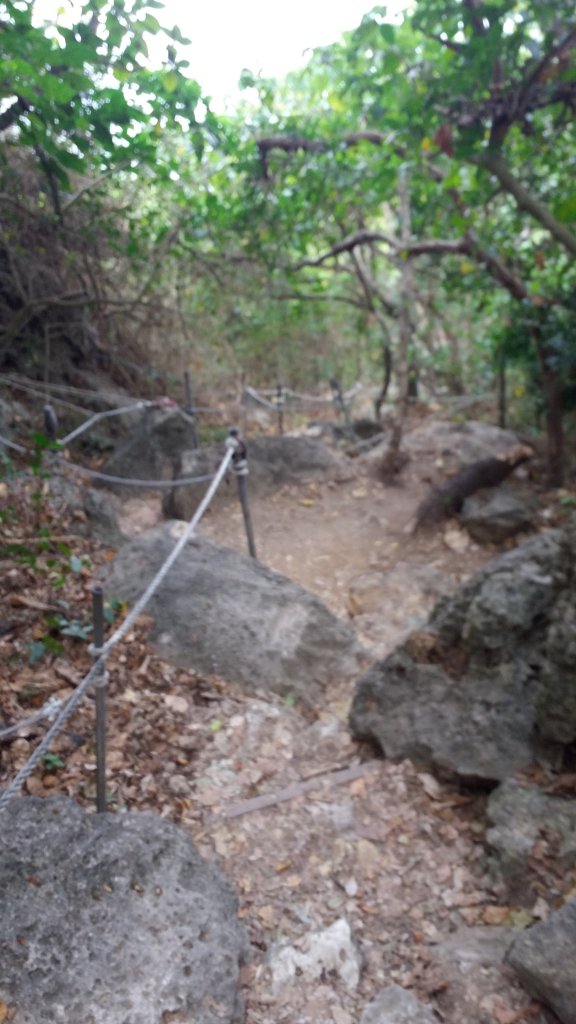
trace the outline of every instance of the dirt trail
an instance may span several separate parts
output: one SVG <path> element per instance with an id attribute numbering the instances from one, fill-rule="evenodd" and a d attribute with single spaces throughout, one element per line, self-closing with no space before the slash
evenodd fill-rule
<path id="1" fill-rule="evenodd" d="M 161 661 L 147 645 L 142 622 L 110 658 L 109 768 L 112 799 L 120 809 L 153 810 L 187 827 L 201 852 L 217 859 L 236 887 L 251 945 L 251 961 L 243 970 L 249 1024 L 358 1024 L 365 1004 L 387 985 L 400 984 L 432 1007 L 445 1024 L 544 1024 L 548 1019 L 500 965 L 502 938 L 515 919 L 506 899 L 486 874 L 484 797 L 443 785 L 408 761 L 395 766 L 352 740 L 346 722 L 353 689 L 336 678 L 315 712 L 264 692 L 251 698 L 217 680 L 205 680 Z M 352 621 L 374 657 L 383 657 L 428 610 L 433 600 L 410 575 L 427 569 L 452 586 L 494 554 L 469 544 L 464 552 L 446 546 L 444 530 L 414 538 L 404 531 L 428 485 L 429 467 L 425 460 L 412 460 L 397 487 L 384 489 L 357 460 L 331 480 L 298 483 L 251 505 L 260 560 L 317 594 L 337 615 L 349 617 L 350 589 L 359 575 L 375 570 L 389 573 L 387 603 L 374 613 L 356 615 Z M 53 746 L 64 767 L 39 769 L 26 785 L 29 792 L 41 795 L 62 792 L 92 807 L 95 759 L 82 738 L 93 734 L 89 707 L 83 707 L 74 721 L 74 734 L 62 734 Z M 278 947 L 289 943 L 302 953 L 317 943 L 313 935 L 344 919 L 352 935 L 347 964 L 356 950 L 362 964 L 359 983 L 336 961 L 317 970 L 304 968 L 283 986 L 278 979 Z M 23 714 L 16 700 L 34 684 L 42 701 L 47 693 L 68 694 L 63 658 L 42 667 L 15 669 L 7 714 Z M 246 545 L 240 512 L 235 506 L 209 513 L 202 525 L 203 535 L 244 552 Z M 160 511 L 159 502 L 135 500 L 125 503 L 124 520 L 134 533 L 152 526 Z M 2 768 L 10 778 L 29 754 L 29 740 L 20 739 L 5 749 Z M 29 568 L 13 567 L 9 591 L 36 594 L 37 577 Z M 33 611 L 23 624 L 21 646 L 33 635 Z M 75 678 L 90 667 L 89 657 L 76 655 Z M 86 550 L 96 562 L 106 556 L 86 543 Z M 74 585 L 89 592 L 89 574 Z M 254 798 L 266 798 L 268 806 L 257 809 Z M 462 536 L 449 541 L 461 547 Z"/>
<path id="2" fill-rule="evenodd" d="M 489 923 L 506 920 L 505 898 L 486 876 L 483 795 L 461 794 L 408 763 L 373 762 L 374 753 L 357 746 L 345 726 L 352 690 L 335 679 L 316 715 L 264 695 L 257 700 L 241 697 L 216 703 L 210 711 L 217 730 L 197 757 L 191 810 L 181 816 L 205 854 L 216 855 L 241 892 L 243 916 L 249 929 L 255 960 L 246 970 L 248 1024 L 358 1024 L 363 1006 L 382 988 L 393 983 L 406 987 L 436 1010 L 446 1024 L 518 1024 L 525 1019 L 542 1024 L 546 1018 L 499 964 L 503 935 Z M 287 486 L 266 500 L 253 501 L 252 510 L 259 558 L 319 596 L 337 615 L 348 617 L 350 586 L 360 573 L 434 569 L 454 585 L 494 554 L 470 545 L 464 553 L 446 546 L 443 530 L 413 538 L 405 529 L 427 487 L 428 466 L 415 460 L 404 473 L 400 487 L 383 489 L 359 460 L 332 480 Z M 278 947 L 290 943 L 299 951 L 309 948 L 310 934 L 346 919 L 364 962 L 360 984 L 352 990 L 338 970 L 326 970 L 317 977 L 300 975 L 284 986 L 274 982 Z M 381 658 L 393 648 L 432 603 L 400 588 L 385 613 L 354 618 L 360 638 Z M 210 513 L 201 529 L 205 536 L 245 552 L 246 544 L 240 512 L 236 508 Z M 250 810 L 254 796 L 279 794 L 300 783 L 301 794 L 261 810 Z M 343 785 L 333 783 L 333 772 L 356 766 L 360 777 Z"/>

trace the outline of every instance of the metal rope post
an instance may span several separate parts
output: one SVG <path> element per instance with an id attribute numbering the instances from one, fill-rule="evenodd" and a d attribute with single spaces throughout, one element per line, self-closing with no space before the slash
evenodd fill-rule
<path id="1" fill-rule="evenodd" d="M 340 384 L 338 380 L 335 378 L 330 380 L 330 385 L 333 395 L 333 401 L 334 405 L 344 418 L 345 427 L 348 432 L 351 432 L 351 422 L 348 407 L 343 396 Z"/>
<path id="2" fill-rule="evenodd" d="M 244 521 L 250 557 L 257 558 L 248 498 L 247 479 L 249 471 L 248 467 L 246 442 L 240 438 L 236 428 L 230 428 L 229 433 L 230 437 L 234 442 L 234 449 L 232 457 L 232 466 L 238 482 L 238 490 Z"/>
<path id="3" fill-rule="evenodd" d="M 199 445 L 198 436 L 196 426 L 196 419 L 195 410 L 192 397 L 190 377 L 189 371 L 185 371 L 184 376 L 185 405 L 184 407 L 185 411 L 192 421 L 191 426 L 193 447 L 198 449 Z"/>
<path id="4" fill-rule="evenodd" d="M 107 675 L 104 663 L 96 678 L 95 686 L 96 706 L 96 792 L 97 813 L 104 813 L 106 809 L 106 732 Z M 97 656 L 102 649 L 104 638 L 103 591 L 101 585 L 95 585 L 92 592 L 93 604 L 93 633 L 94 650 Z"/>
<path id="5" fill-rule="evenodd" d="M 58 419 L 54 409 L 49 403 L 43 406 L 44 425 L 46 434 L 50 441 L 55 442 L 57 438 L 58 428 Z"/>

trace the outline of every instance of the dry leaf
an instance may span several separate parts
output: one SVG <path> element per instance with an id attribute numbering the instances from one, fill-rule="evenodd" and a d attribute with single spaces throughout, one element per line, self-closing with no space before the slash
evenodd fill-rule
<path id="1" fill-rule="evenodd" d="M 510 912 L 510 907 L 504 906 L 487 906 L 482 913 L 482 920 L 488 925 L 500 925 L 507 919 Z"/>
<path id="2" fill-rule="evenodd" d="M 265 928 L 273 928 L 275 921 L 275 911 L 273 907 L 269 905 L 266 905 L 258 909 L 257 914 Z"/>

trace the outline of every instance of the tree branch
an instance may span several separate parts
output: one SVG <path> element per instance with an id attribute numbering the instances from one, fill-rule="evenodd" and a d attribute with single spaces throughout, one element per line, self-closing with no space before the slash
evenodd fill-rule
<path id="1" fill-rule="evenodd" d="M 534 197 L 530 193 L 513 174 L 500 153 L 493 150 L 487 150 L 480 159 L 479 163 L 497 178 L 505 190 L 513 196 L 519 208 L 525 210 L 533 216 L 571 255 L 576 256 L 576 237 L 567 226 L 559 222 L 548 209 Z"/>
<path id="2" fill-rule="evenodd" d="M 378 241 L 386 242 L 392 244 L 388 236 L 381 232 L 365 230 L 361 230 L 350 235 L 340 241 L 333 246 L 325 253 L 315 259 L 307 259 L 299 261 L 292 269 L 297 270 L 307 266 L 312 267 L 318 267 L 328 259 L 346 252 L 350 252 L 357 247 L 371 242 Z"/>

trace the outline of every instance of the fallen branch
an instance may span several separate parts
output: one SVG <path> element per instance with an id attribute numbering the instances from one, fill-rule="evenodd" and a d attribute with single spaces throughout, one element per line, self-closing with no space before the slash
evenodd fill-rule
<path id="1" fill-rule="evenodd" d="M 219 814 L 214 816 L 211 821 L 234 818 L 270 807 L 299 797 L 309 792 L 322 784 L 341 785 L 351 782 L 367 773 L 371 768 L 382 763 L 378 760 L 372 760 L 362 764 L 303 781 L 294 783 L 277 793 L 265 794 L 233 804 Z"/>
<path id="2" fill-rule="evenodd" d="M 483 459 L 465 467 L 432 491 L 422 502 L 417 509 L 413 532 L 427 526 L 432 526 L 461 511 L 465 499 L 481 489 L 498 486 L 519 466 L 532 458 L 535 452 L 527 446 L 517 445 L 505 457 Z"/>

